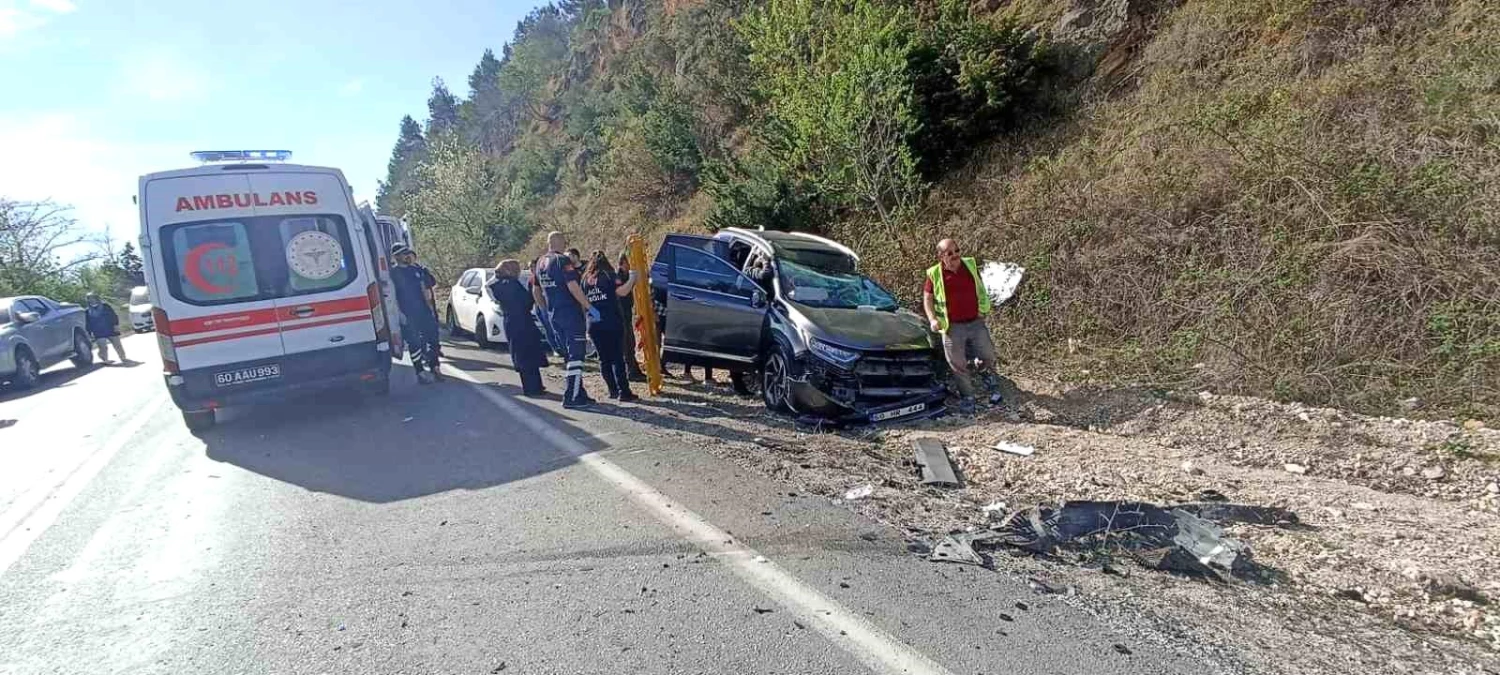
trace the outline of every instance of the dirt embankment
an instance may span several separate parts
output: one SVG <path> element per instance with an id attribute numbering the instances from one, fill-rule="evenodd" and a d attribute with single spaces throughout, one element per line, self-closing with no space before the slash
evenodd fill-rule
<path id="1" fill-rule="evenodd" d="M 800 492 L 822 495 L 906 531 L 914 541 L 930 541 L 947 532 L 983 527 L 1015 509 L 1068 500 L 1138 500 L 1170 505 L 1220 495 L 1235 503 L 1285 507 L 1300 515 L 1300 528 L 1230 525 L 1229 534 L 1249 544 L 1263 580 L 1226 584 L 1147 570 L 1120 560 L 1091 565 L 1018 555 L 994 557 L 998 572 L 1028 575 L 1042 587 L 1072 593 L 1078 606 L 1174 641 L 1189 640 L 1251 671 L 1290 673 L 1465 673 L 1500 672 L 1500 452 L 1500 433 L 1477 424 L 1367 417 L 1332 410 L 1210 394 L 1162 395 L 1140 390 L 1062 390 L 1044 381 L 1025 381 L 1010 390 L 1006 404 L 974 419 L 951 417 L 887 429 L 825 433 L 801 428 L 726 389 L 670 381 L 665 397 L 642 404 L 663 433 L 714 437 L 702 447 L 790 482 Z M 962 489 L 922 487 L 912 462 L 911 441 L 919 437 L 941 438 L 967 481 Z M 1035 446 L 1035 455 L 1023 458 L 990 448 L 999 440 Z M 868 485 L 872 495 L 847 501 L 848 490 Z"/>

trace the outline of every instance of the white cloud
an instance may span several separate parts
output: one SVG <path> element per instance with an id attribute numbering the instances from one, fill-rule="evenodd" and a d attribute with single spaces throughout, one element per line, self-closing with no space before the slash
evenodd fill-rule
<path id="1" fill-rule="evenodd" d="M 49 11 L 60 14 L 73 12 L 77 9 L 76 5 L 70 0 L 29 0 L 31 6 L 37 9 Z"/>
<path id="2" fill-rule="evenodd" d="M 28 201 L 48 199 L 74 207 L 74 215 L 82 225 L 93 231 L 108 231 L 117 242 L 135 239 L 139 216 L 132 201 L 140 174 L 163 169 L 190 165 L 184 148 L 162 145 L 144 145 L 100 137 L 93 133 L 89 122 L 73 113 L 48 113 L 10 115 L 0 114 L 0 148 L 4 148 L 6 159 L 0 162 L 0 197 Z"/>
<path id="3" fill-rule="evenodd" d="M 356 78 L 346 83 L 339 88 L 339 93 L 344 96 L 355 96 L 362 92 L 365 82 L 364 78 Z"/>
<path id="4" fill-rule="evenodd" d="M 23 8 L 20 0 L 0 0 L 0 40 L 8 40 L 42 27 L 48 22 L 50 15 L 70 13 L 78 9 L 71 0 L 27 0 L 30 9 Z"/>
<path id="5" fill-rule="evenodd" d="M 207 70 L 179 53 L 167 50 L 156 50 L 128 55 L 120 65 L 121 72 L 118 82 L 119 95 L 132 99 L 141 99 L 153 103 L 179 103 L 199 100 L 212 90 L 212 82 Z"/>
<path id="6" fill-rule="evenodd" d="M 45 18 L 22 10 L 18 7 L 0 6 L 0 39 L 8 39 L 40 27 L 46 23 Z"/>

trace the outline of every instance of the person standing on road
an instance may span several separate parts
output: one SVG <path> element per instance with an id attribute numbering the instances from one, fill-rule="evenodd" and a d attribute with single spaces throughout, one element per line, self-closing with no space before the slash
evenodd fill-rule
<path id="1" fill-rule="evenodd" d="M 400 313 L 400 329 L 420 384 L 427 384 L 442 378 L 439 368 L 440 347 L 437 313 L 433 289 L 436 285 L 436 279 L 427 268 L 417 263 L 415 252 L 404 243 L 395 243 L 391 249 L 391 257 L 398 263 L 391 269 L 391 277 Z"/>
<path id="2" fill-rule="evenodd" d="M 555 231 L 548 234 L 549 253 L 543 256 L 533 272 L 540 286 L 542 299 L 553 327 L 566 350 L 566 387 L 563 404 L 565 408 L 583 408 L 592 406 L 595 402 L 584 389 L 582 376 L 587 342 L 586 332 L 588 323 L 601 320 L 600 310 L 592 306 L 581 288 L 579 270 L 567 253 L 567 239 L 563 233 Z"/>
<path id="3" fill-rule="evenodd" d="M 558 338 L 556 332 L 547 316 L 545 298 L 536 272 L 539 268 L 542 257 L 538 256 L 532 260 L 528 268 L 531 272 L 531 277 L 528 283 L 528 287 L 533 299 L 533 314 L 542 327 L 547 346 L 553 354 L 561 358 L 566 358 L 565 349 Z"/>
<path id="4" fill-rule="evenodd" d="M 532 294 L 518 281 L 521 270 L 519 260 L 508 259 L 500 262 L 495 269 L 495 276 L 489 285 L 490 293 L 501 307 L 503 324 L 513 365 L 520 375 L 524 396 L 535 398 L 545 395 L 540 369 L 549 364 L 542 342 L 542 338 L 532 318 L 534 302 Z"/>
<path id="5" fill-rule="evenodd" d="M 99 358 L 103 363 L 110 363 L 108 347 L 112 345 L 119 357 L 122 364 L 128 362 L 121 341 L 118 328 L 119 320 L 116 311 L 106 303 L 102 302 L 97 294 L 91 292 L 86 294 L 86 330 L 97 346 Z"/>
<path id="6" fill-rule="evenodd" d="M 984 320 L 991 308 L 987 291 L 979 275 L 975 257 L 961 257 L 958 243 L 952 239 L 942 239 L 937 246 L 939 262 L 927 270 L 923 293 L 923 306 L 932 330 L 942 334 L 945 355 L 960 393 L 960 412 L 971 415 L 975 409 L 975 386 L 970 376 L 971 372 L 980 373 L 989 392 L 991 405 L 1001 403 L 998 380 L 992 371 L 996 359 L 994 345 Z"/>
<path id="7" fill-rule="evenodd" d="M 623 320 L 620 315 L 620 298 L 628 296 L 634 287 L 634 278 L 620 283 L 604 251 L 594 251 L 583 277 L 585 292 L 589 301 L 599 312 L 600 318 L 589 325 L 589 333 L 598 351 L 601 372 L 612 399 L 627 402 L 638 400 L 637 396 L 631 392 L 624 352 Z"/>
<path id="8" fill-rule="evenodd" d="M 630 268 L 628 252 L 621 252 L 616 267 L 621 280 L 630 284 L 629 293 L 620 296 L 619 303 L 623 331 L 622 342 L 628 378 L 633 381 L 644 382 L 646 377 L 636 357 L 637 346 L 635 329 L 634 292 L 641 272 L 636 272 Z"/>

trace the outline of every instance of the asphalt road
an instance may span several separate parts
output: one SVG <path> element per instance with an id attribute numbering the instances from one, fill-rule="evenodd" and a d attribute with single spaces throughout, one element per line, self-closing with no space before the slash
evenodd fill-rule
<path id="1" fill-rule="evenodd" d="M 150 335 L 126 339 L 135 367 L 56 368 L 31 392 L 0 391 L 0 673 L 1141 673 L 1202 672 L 1184 650 L 1140 642 L 1054 596 L 1037 595 L 1023 581 L 972 568 L 928 563 L 907 552 L 900 534 L 677 440 L 665 440 L 643 422 L 518 398 L 519 384 L 503 352 L 448 349 L 467 377 L 421 388 L 402 366 L 389 399 L 333 394 L 225 413 L 216 429 L 192 436 L 165 395 Z"/>

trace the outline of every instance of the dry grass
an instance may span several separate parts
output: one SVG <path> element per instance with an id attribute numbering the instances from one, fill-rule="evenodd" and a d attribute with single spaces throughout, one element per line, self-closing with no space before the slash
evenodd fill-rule
<path id="1" fill-rule="evenodd" d="M 932 241 L 944 234 L 962 236 L 972 252 L 1025 264 L 1033 273 L 1018 301 L 1001 315 L 995 330 L 1009 360 L 1061 366 L 1079 376 L 1205 386 L 1384 413 L 1408 397 L 1419 397 L 1430 414 L 1493 415 L 1500 410 L 1500 122 L 1500 22 L 1477 2 L 1240 3 L 1223 0 L 1190 4 L 1131 19 L 1098 54 L 1137 54 L 1087 82 L 1075 111 L 1060 122 L 1000 142 L 932 194 L 924 222 L 899 241 L 872 242 L 871 267 L 911 299 Z M 860 224 L 846 224 L 837 234 L 857 241 Z"/>

